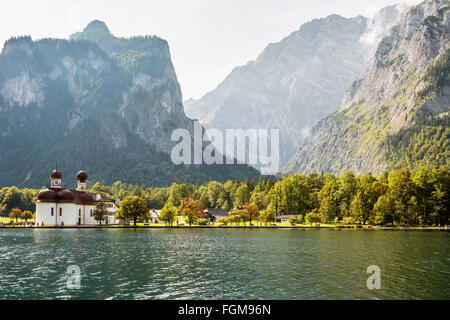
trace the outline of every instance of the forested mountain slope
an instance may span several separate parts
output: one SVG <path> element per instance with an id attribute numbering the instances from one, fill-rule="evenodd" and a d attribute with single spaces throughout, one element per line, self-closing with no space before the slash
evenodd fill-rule
<path id="1" fill-rule="evenodd" d="M 340 173 L 349 170 L 379 174 L 388 169 L 402 167 L 413 168 L 423 165 L 450 165 L 450 151 L 449 147 L 450 135 L 448 112 L 450 105 L 450 2 L 441 0 L 428 0 L 411 9 L 402 21 L 392 29 L 389 35 L 382 40 L 378 47 L 373 65 L 369 71 L 356 81 L 348 92 L 344 105 L 336 112 L 318 123 L 307 138 L 303 140 L 299 149 L 284 171 L 305 173 L 326 171 Z"/>

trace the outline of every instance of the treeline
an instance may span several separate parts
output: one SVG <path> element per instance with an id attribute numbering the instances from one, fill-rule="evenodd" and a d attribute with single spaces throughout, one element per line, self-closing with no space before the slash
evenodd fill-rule
<path id="1" fill-rule="evenodd" d="M 174 184 L 170 187 L 161 188 L 131 185 L 119 181 L 109 186 L 97 181 L 89 191 L 102 194 L 107 197 L 123 199 L 128 196 L 138 196 L 144 199 L 148 208 L 161 209 L 166 205 L 178 208 L 182 203 L 182 199 L 198 200 L 204 208 L 222 208 L 228 210 L 250 204 L 266 216 L 267 221 L 274 220 L 276 216 L 284 215 L 301 216 L 306 219 L 307 215 L 316 222 L 329 223 L 353 223 L 385 225 L 396 224 L 429 226 L 430 225 L 447 225 L 449 221 L 449 208 L 450 172 L 442 167 L 427 168 L 421 167 L 413 172 L 403 169 L 392 171 L 377 178 L 369 174 L 356 175 L 351 172 L 346 172 L 339 177 L 329 173 L 303 175 L 296 174 L 277 179 L 270 177 L 261 177 L 258 182 L 252 180 L 219 182 L 213 181 L 201 185 L 185 184 Z M 11 188 L 0 188 L 0 213 L 6 217 L 13 208 L 35 212 L 35 202 L 38 190 Z"/>
<path id="2" fill-rule="evenodd" d="M 214 181 L 199 186 L 182 184 L 175 184 L 166 188 L 147 188 L 143 186 L 135 186 L 117 182 L 110 186 L 96 183 L 91 190 L 109 197 L 122 199 L 127 196 L 136 195 L 144 199 L 149 208 L 160 209 L 166 205 L 179 208 L 182 199 L 192 199 L 200 201 L 204 208 L 222 208 L 228 210 L 248 204 L 252 204 L 258 209 L 273 218 L 280 215 L 307 216 L 314 217 L 316 222 L 376 224 L 381 225 L 397 224 L 414 225 L 445 225 L 449 223 L 449 201 L 450 179 L 449 171 L 441 167 L 431 169 L 423 167 L 412 172 L 402 169 L 386 173 L 377 178 L 369 174 L 354 175 L 351 171 L 338 176 L 328 173 L 303 175 L 297 174 L 288 176 L 278 180 L 271 178 L 260 178 L 257 183 L 251 180 L 241 181 L 228 181 L 224 184 Z"/>
<path id="3" fill-rule="evenodd" d="M 39 190 L 35 189 L 19 189 L 13 186 L 14 187 L 8 187 L 0 188 L 0 216 L 9 216 L 12 209 L 17 208 L 23 211 L 28 211 L 35 212 L 35 203 Z"/>

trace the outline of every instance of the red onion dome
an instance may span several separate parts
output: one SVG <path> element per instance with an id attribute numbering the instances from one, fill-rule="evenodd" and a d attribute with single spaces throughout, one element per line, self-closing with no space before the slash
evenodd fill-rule
<path id="1" fill-rule="evenodd" d="M 56 169 L 51 173 L 51 179 L 62 179 L 62 175 L 61 172 Z"/>
<path id="2" fill-rule="evenodd" d="M 83 183 L 87 180 L 88 176 L 86 172 L 82 170 L 78 172 L 77 177 L 80 183 L 81 182 Z"/>
<path id="3" fill-rule="evenodd" d="M 37 200 L 41 202 L 55 202 L 56 200 L 56 193 L 54 190 L 48 189 L 47 189 L 40 191 L 38 194 Z"/>
<path id="4" fill-rule="evenodd" d="M 72 201 L 74 200 L 74 196 L 72 192 L 70 190 L 64 189 L 63 190 L 59 190 L 57 193 L 57 200 L 60 201 Z"/>

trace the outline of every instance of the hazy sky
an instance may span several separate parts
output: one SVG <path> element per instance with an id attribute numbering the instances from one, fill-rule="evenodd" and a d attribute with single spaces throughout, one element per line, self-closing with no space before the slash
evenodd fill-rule
<path id="1" fill-rule="evenodd" d="M 402 2 L 419 3 L 419 0 L 184 0 L 41 0 L 10 0 L 0 3 L 0 47 L 10 36 L 31 35 L 34 40 L 45 37 L 67 38 L 71 34 L 84 28 L 91 20 L 98 19 L 104 21 L 115 36 L 156 35 L 168 40 L 175 68 L 182 87 L 184 98 L 199 98 L 205 93 L 215 88 L 233 68 L 256 58 L 267 44 L 278 41 L 299 28 L 301 24 L 315 18 L 320 18 L 335 13 L 348 17 L 360 15 L 372 16 L 377 10 L 387 5 Z"/>

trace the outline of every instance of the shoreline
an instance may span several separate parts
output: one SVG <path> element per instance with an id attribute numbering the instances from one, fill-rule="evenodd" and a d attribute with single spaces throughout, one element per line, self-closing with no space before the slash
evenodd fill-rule
<path id="1" fill-rule="evenodd" d="M 26 230 L 41 229 L 114 229 L 333 229 L 338 230 L 342 229 L 347 230 L 412 230 L 435 231 L 450 231 L 450 228 L 442 227 L 390 227 L 368 226 L 164 226 L 116 226 L 118 225 L 110 226 L 102 226 L 96 225 L 90 226 L 86 225 L 84 226 L 47 226 L 31 227 L 9 226 L 0 227 L 0 230 L 5 229 L 22 229 Z"/>

